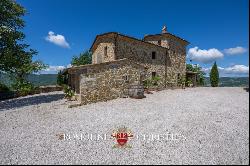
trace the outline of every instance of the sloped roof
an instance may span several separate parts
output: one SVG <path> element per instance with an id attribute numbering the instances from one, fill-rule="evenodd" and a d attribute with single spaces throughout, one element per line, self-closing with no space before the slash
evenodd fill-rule
<path id="1" fill-rule="evenodd" d="M 94 45 L 95 45 L 96 42 L 99 37 L 104 37 L 111 34 L 115 34 L 115 35 L 124 37 L 129 38 L 129 39 L 138 41 L 143 43 L 148 44 L 153 46 L 162 48 L 167 49 L 167 48 L 154 44 L 143 40 L 138 39 L 134 37 L 129 36 L 122 34 L 121 34 L 117 32 L 106 32 L 108 33 L 101 34 L 96 36 L 96 37 L 90 49 L 90 52 L 91 50 L 93 53 L 93 49 L 92 51 Z"/>
<path id="2" fill-rule="evenodd" d="M 177 36 L 167 32 L 167 33 L 156 34 L 152 35 L 147 35 L 144 37 L 144 41 L 147 37 L 160 36 L 169 35 L 177 39 L 178 40 L 180 40 L 186 43 L 186 44 L 190 44 L 188 41 L 181 38 Z"/>

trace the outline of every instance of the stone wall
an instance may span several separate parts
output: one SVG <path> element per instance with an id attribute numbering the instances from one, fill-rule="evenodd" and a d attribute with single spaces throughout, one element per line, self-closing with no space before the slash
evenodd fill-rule
<path id="1" fill-rule="evenodd" d="M 119 36 L 117 41 L 116 56 L 118 59 L 123 58 L 127 58 L 139 63 L 147 68 L 146 77 L 147 78 L 152 78 L 152 72 L 156 72 L 156 75 L 160 77 L 161 79 L 158 86 L 164 88 L 165 86 L 165 76 L 166 60 L 166 56 L 167 50 L 158 46 L 144 42 L 136 40 L 133 40 L 129 38 L 123 36 Z M 155 52 L 155 59 L 152 59 L 152 53 Z"/>
<path id="2" fill-rule="evenodd" d="M 158 40 L 151 42 L 157 45 L 148 44 L 144 42 L 130 39 L 119 35 L 117 42 L 116 55 L 117 58 L 128 58 L 133 60 L 145 66 L 147 69 L 146 78 L 152 78 L 152 72 L 156 72 L 156 73 L 161 79 L 159 83 L 158 87 L 162 88 L 170 86 L 177 86 L 179 76 L 179 80 L 180 78 L 185 77 L 186 69 L 186 55 L 185 46 L 179 43 L 173 39 L 166 39 L 162 40 L 161 44 L 165 47 L 170 48 L 168 49 L 157 46 Z M 152 59 L 152 52 L 156 52 L 156 59 Z"/>
<path id="3" fill-rule="evenodd" d="M 97 37 L 96 41 L 93 48 L 93 64 L 98 63 L 98 58 L 101 59 L 99 62 L 105 62 L 127 58 L 132 60 L 142 65 L 147 68 L 146 78 L 151 78 L 153 72 L 156 72 L 156 75 L 162 79 L 160 79 L 158 87 L 163 88 L 169 86 L 177 86 L 178 78 L 180 79 L 185 76 L 186 70 L 186 43 L 180 39 L 167 34 L 161 35 L 155 35 L 147 36 L 144 40 L 140 40 L 123 35 L 116 33 L 109 33 Z M 156 52 L 156 59 L 152 59 L 152 52 Z M 157 45 L 159 40 L 161 40 L 161 46 Z M 107 52 L 105 57 L 105 52 Z M 104 49 L 107 48 L 107 51 Z"/>
<path id="4" fill-rule="evenodd" d="M 113 34 L 108 34 L 104 36 L 106 37 L 97 36 L 95 45 L 92 47 L 96 47 L 92 49 L 94 49 L 95 50 L 92 55 L 92 64 L 96 64 L 105 62 L 114 61 L 115 59 L 115 36 L 117 35 Z"/>
<path id="5" fill-rule="evenodd" d="M 165 34 L 161 35 L 159 35 L 149 36 L 145 37 L 144 40 L 151 43 L 157 44 L 160 39 L 161 41 L 161 46 L 166 48 L 168 49 L 167 64 L 168 64 L 166 70 L 166 78 L 167 86 L 177 86 L 178 80 L 178 76 L 180 80 L 183 76 L 185 79 L 186 69 L 186 44 L 188 44 L 184 42 L 179 39 L 177 39 L 171 35 Z"/>
<path id="6" fill-rule="evenodd" d="M 80 76 L 80 95 L 79 99 L 81 102 L 81 104 L 86 104 L 101 101 L 105 101 L 128 95 L 128 89 L 130 85 L 135 84 L 141 84 L 145 73 L 145 68 L 142 66 L 126 59 L 116 61 L 103 63 L 100 64 L 88 65 L 77 68 L 71 69 L 76 73 L 80 71 L 83 73 Z"/>
<path id="7" fill-rule="evenodd" d="M 114 61 L 115 59 L 114 55 L 115 55 L 114 53 L 115 47 L 114 43 L 110 42 L 112 43 L 100 43 L 97 48 L 95 52 L 93 53 L 92 58 L 92 64 L 96 64 L 105 62 Z"/>
<path id="8" fill-rule="evenodd" d="M 174 39 L 170 38 L 167 41 L 169 49 L 169 53 L 172 65 L 168 69 L 169 75 L 168 73 L 167 80 L 176 86 L 178 81 L 178 73 L 180 80 L 183 76 L 185 79 L 186 71 L 186 46 L 182 44 L 178 41 Z"/>

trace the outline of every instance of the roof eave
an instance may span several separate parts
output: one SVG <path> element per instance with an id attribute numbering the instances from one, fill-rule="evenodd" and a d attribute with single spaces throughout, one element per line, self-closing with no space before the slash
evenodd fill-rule
<path id="1" fill-rule="evenodd" d="M 188 41 L 177 36 L 170 33 L 163 33 L 163 34 L 159 34 L 149 35 L 145 36 L 143 40 L 144 40 L 149 37 L 156 36 L 160 36 L 165 35 L 165 34 L 170 35 L 178 39 L 179 40 L 183 41 L 183 43 L 184 41 L 186 45 L 189 45 L 191 43 L 189 42 Z"/>

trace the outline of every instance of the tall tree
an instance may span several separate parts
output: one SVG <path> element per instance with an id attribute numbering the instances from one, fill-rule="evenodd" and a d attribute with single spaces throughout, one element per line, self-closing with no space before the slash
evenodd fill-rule
<path id="1" fill-rule="evenodd" d="M 216 62 L 215 62 L 211 70 L 210 75 L 210 82 L 212 87 L 218 87 L 219 83 L 219 74 Z"/>
<path id="2" fill-rule="evenodd" d="M 90 64 L 92 63 L 92 56 L 91 52 L 87 51 L 83 52 L 85 53 L 80 53 L 80 54 L 79 56 L 75 56 L 72 58 L 71 65 L 76 66 Z"/>
<path id="3" fill-rule="evenodd" d="M 32 61 L 33 56 L 37 54 L 36 50 L 30 49 L 28 44 L 24 44 L 23 41 L 25 37 L 24 33 L 21 31 L 25 25 L 24 20 L 21 18 L 26 14 L 26 10 L 14 0 L 1 0 L 0 3 L 0 72 L 5 72 L 10 74 L 15 81 L 20 83 L 27 82 L 26 77 L 27 75 L 40 70 L 46 67 L 41 61 Z"/>

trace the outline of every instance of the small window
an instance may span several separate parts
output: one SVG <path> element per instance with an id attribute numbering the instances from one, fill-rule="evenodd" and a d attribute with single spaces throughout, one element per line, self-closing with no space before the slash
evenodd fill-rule
<path id="1" fill-rule="evenodd" d="M 152 78 L 155 78 L 156 76 L 156 72 L 152 72 Z"/>
<path id="2" fill-rule="evenodd" d="M 152 59 L 156 59 L 156 52 L 152 52 Z"/>
<path id="3" fill-rule="evenodd" d="M 123 76 L 123 78 L 127 84 L 129 81 L 129 76 L 127 75 L 125 76 Z"/>
<path id="4" fill-rule="evenodd" d="M 161 40 L 159 40 L 158 43 L 158 45 L 161 45 Z"/>
<path id="5" fill-rule="evenodd" d="M 104 47 L 104 57 L 108 56 L 107 55 L 107 51 L 108 47 L 106 47 L 108 46 Z"/>

